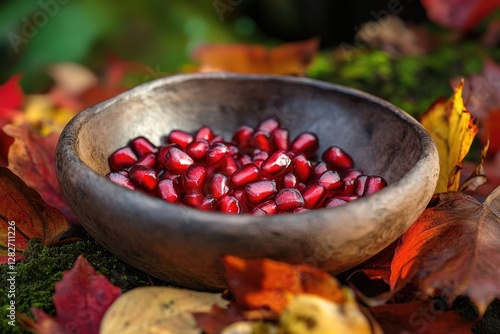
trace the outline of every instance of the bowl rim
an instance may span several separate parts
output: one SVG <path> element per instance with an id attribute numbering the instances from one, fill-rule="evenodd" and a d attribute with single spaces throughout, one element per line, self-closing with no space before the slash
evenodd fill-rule
<path id="1" fill-rule="evenodd" d="M 389 200 L 397 200 L 401 192 L 395 193 L 391 191 L 402 186 L 407 189 L 415 184 L 410 181 L 420 178 L 426 183 L 436 184 L 439 172 L 439 161 L 435 144 L 431 137 L 419 122 L 407 113 L 386 100 L 357 89 L 333 83 L 308 78 L 276 75 L 250 74 L 241 74 L 221 72 L 178 74 L 161 78 L 136 86 L 113 97 L 83 110 L 72 119 L 63 130 L 59 139 L 56 150 L 56 166 L 57 176 L 60 184 L 67 178 L 63 175 L 68 172 L 66 166 L 70 166 L 73 173 L 83 173 L 84 179 L 106 180 L 106 182 L 97 182 L 98 191 L 106 193 L 120 191 L 127 200 L 138 202 L 150 208 L 175 214 L 175 212 L 194 220 L 203 225 L 217 224 L 217 228 L 256 223 L 260 224 L 271 219 L 276 224 L 300 229 L 300 225 L 309 218 L 313 220 L 334 210 L 341 211 L 363 211 L 370 201 L 374 206 L 381 202 L 380 198 L 385 197 Z M 416 132 L 421 143 L 421 152 L 415 164 L 401 178 L 375 194 L 357 199 L 348 205 L 332 208 L 320 208 L 298 214 L 294 213 L 269 216 L 259 216 L 248 214 L 241 214 L 229 215 L 221 212 L 203 211 L 197 209 L 166 202 L 159 198 L 149 196 L 141 192 L 127 189 L 110 181 L 83 162 L 77 154 L 78 134 L 80 130 L 94 115 L 105 111 L 111 106 L 121 100 L 125 100 L 151 92 L 158 88 L 178 83 L 199 79 L 240 80 L 266 81 L 268 80 L 310 86 L 323 90 L 356 97 L 378 105 L 394 114 L 400 119 L 405 122 Z"/>

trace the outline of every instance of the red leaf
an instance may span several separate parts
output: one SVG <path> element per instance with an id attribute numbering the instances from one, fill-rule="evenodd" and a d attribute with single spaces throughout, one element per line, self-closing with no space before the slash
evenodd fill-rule
<path id="1" fill-rule="evenodd" d="M 440 305 L 439 302 L 434 303 L 433 301 L 425 302 L 416 301 L 402 304 L 391 304 L 374 307 L 371 310 L 385 333 L 428 334 L 440 333 L 459 334 L 471 333 L 471 328 L 477 322 L 469 322 L 463 319 L 454 311 L 442 311 L 447 307 L 444 304 Z"/>
<path id="2" fill-rule="evenodd" d="M 3 126 L 12 122 L 19 113 L 20 115 L 20 109 L 24 101 L 24 97 L 19 81 L 22 75 L 18 74 L 11 77 L 7 82 L 0 86 L 0 166 L 7 166 L 7 156 L 10 145 L 13 143 L 13 139 L 6 134 L 2 129 Z"/>
<path id="3" fill-rule="evenodd" d="M 475 25 L 489 14 L 496 8 L 500 7 L 500 0 L 422 0 L 422 2 L 430 19 L 446 27 L 461 31 L 471 30 Z"/>
<path id="4" fill-rule="evenodd" d="M 35 330 L 40 334 L 74 333 L 91 334 L 98 334 L 100 323 L 105 312 L 110 306 L 121 294 L 120 288 L 113 286 L 103 274 L 96 274 L 94 269 L 83 256 L 79 256 L 76 261 L 72 269 L 64 273 L 61 281 L 55 284 L 55 294 L 53 299 L 55 307 L 58 316 L 53 317 L 46 314 L 41 310 L 35 308 L 33 310 L 37 323 L 29 321 L 27 325 Z"/>
<path id="5" fill-rule="evenodd" d="M 32 132 L 25 126 L 16 127 L 11 125 L 6 125 L 3 129 L 8 135 L 14 138 L 14 142 L 11 146 L 8 155 L 9 169 L 25 181 L 27 185 L 37 191 L 47 204 L 56 208 L 64 214 L 70 223 L 76 223 L 76 218 L 62 196 L 57 179 L 56 174 L 54 161 L 55 149 L 58 138 L 58 134 L 52 134 L 46 137 L 42 137 Z"/>

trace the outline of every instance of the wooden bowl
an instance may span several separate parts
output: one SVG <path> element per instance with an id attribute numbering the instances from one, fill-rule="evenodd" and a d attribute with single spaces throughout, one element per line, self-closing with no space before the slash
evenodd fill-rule
<path id="1" fill-rule="evenodd" d="M 356 90 L 328 83 L 297 77 L 213 73 L 177 75 L 156 80 L 139 86 L 81 112 L 65 128 L 58 143 L 56 160 L 58 177 L 64 196 L 81 223 L 96 240 L 126 262 L 156 277 L 186 287 L 212 290 L 225 288 L 220 255 L 230 254 L 242 257 L 266 257 L 290 263 L 311 263 L 333 274 L 349 269 L 374 255 L 403 234 L 425 208 L 435 189 L 439 171 L 438 152 L 429 135 L 415 119 L 386 101 Z M 136 136 L 144 135 L 159 145 L 162 136 L 174 129 L 193 131 L 205 124 L 227 137 L 239 126 L 245 124 L 252 126 L 271 116 L 275 116 L 290 130 L 292 138 L 304 130 L 315 132 L 320 140 L 320 152 L 333 144 L 344 148 L 366 174 L 382 175 L 390 185 L 379 192 L 337 208 L 319 209 L 300 214 L 284 214 L 264 217 L 247 214 L 233 215 L 202 211 L 170 203 L 116 185 L 103 177 L 109 170 L 107 159 L 110 154 Z"/>

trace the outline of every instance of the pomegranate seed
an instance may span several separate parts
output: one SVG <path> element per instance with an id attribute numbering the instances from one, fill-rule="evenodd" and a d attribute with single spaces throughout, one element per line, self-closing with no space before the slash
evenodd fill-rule
<path id="1" fill-rule="evenodd" d="M 245 151 L 249 149 L 250 147 L 250 141 L 252 137 L 254 132 L 252 128 L 248 126 L 242 126 L 237 129 L 232 138 L 232 141 L 238 146 L 240 150 Z"/>
<path id="2" fill-rule="evenodd" d="M 248 208 L 246 202 L 247 204 L 247 198 L 244 189 L 236 189 L 231 192 L 231 195 L 235 197 L 239 202 L 242 207 L 242 211 L 244 212 L 248 212 Z"/>
<path id="3" fill-rule="evenodd" d="M 188 190 L 193 189 L 203 189 L 207 176 L 207 171 L 203 166 L 199 165 L 191 165 L 187 170 L 183 178 L 184 184 L 184 189 Z"/>
<path id="4" fill-rule="evenodd" d="M 263 151 L 270 152 L 272 151 L 272 148 L 270 140 L 270 134 L 266 131 L 262 130 L 258 130 L 253 134 L 252 138 L 254 146 L 259 149 Z"/>
<path id="5" fill-rule="evenodd" d="M 261 168 L 261 166 L 264 161 L 263 159 L 257 159 L 252 162 L 259 168 Z"/>
<path id="6" fill-rule="evenodd" d="M 127 177 L 128 179 L 128 171 L 126 170 L 121 170 L 116 173 L 118 173 L 123 175 Z"/>
<path id="7" fill-rule="evenodd" d="M 149 192 L 153 192 L 156 188 L 158 183 L 158 176 L 155 170 L 151 168 L 145 166 L 139 165 L 135 165 L 129 169 L 129 178 L 136 186 Z"/>
<path id="8" fill-rule="evenodd" d="M 227 155 L 223 161 L 222 164 L 222 169 L 223 173 L 229 177 L 235 172 L 238 168 L 236 161 L 236 160 L 233 156 L 229 155 Z"/>
<path id="9" fill-rule="evenodd" d="M 248 155 L 242 155 L 239 159 L 240 164 L 243 166 L 244 165 L 248 165 L 246 164 L 252 163 L 252 158 Z"/>
<path id="10" fill-rule="evenodd" d="M 159 147 L 157 155 L 157 159 L 159 163 L 159 165 L 164 166 L 165 166 L 166 161 L 166 157 L 168 153 L 172 147 L 176 147 L 179 148 L 178 145 L 174 144 L 167 144 Z"/>
<path id="11" fill-rule="evenodd" d="M 363 196 L 365 192 L 365 187 L 367 182 L 368 176 L 366 175 L 361 175 L 354 181 L 354 185 L 353 194 L 357 196 Z"/>
<path id="12" fill-rule="evenodd" d="M 228 155 L 229 151 L 228 147 L 223 143 L 221 142 L 217 142 L 212 145 L 208 151 L 206 159 L 209 164 L 216 165 L 220 163 L 226 155 Z"/>
<path id="13" fill-rule="evenodd" d="M 311 164 L 311 162 L 302 154 L 300 154 L 295 157 L 294 157 L 292 161 L 295 174 L 297 177 L 299 181 L 304 183 L 308 181 L 312 175 L 313 171 Z"/>
<path id="14" fill-rule="evenodd" d="M 186 149 L 186 153 L 192 158 L 199 161 L 200 160 L 204 159 L 209 149 L 209 142 L 203 139 L 197 139 L 187 145 Z"/>
<path id="15" fill-rule="evenodd" d="M 154 153 L 158 152 L 158 148 L 146 138 L 141 136 L 141 137 L 134 138 L 134 139 L 129 142 L 129 145 L 134 152 L 137 156 L 137 157 L 141 157 L 147 154 Z"/>
<path id="16" fill-rule="evenodd" d="M 220 198 L 229 192 L 228 179 L 224 174 L 218 173 L 214 173 L 211 177 L 208 182 L 207 187 L 208 185 L 208 192 L 213 195 L 214 198 L 218 199 Z"/>
<path id="17" fill-rule="evenodd" d="M 299 207 L 303 207 L 305 203 L 302 195 L 298 189 L 292 188 L 285 188 L 280 191 L 276 196 L 275 200 L 278 210 L 285 211 L 292 211 Z"/>
<path id="18" fill-rule="evenodd" d="M 284 175 L 282 185 L 283 183 L 283 188 L 296 188 L 298 184 L 298 181 L 296 176 L 292 173 L 288 173 Z"/>
<path id="19" fill-rule="evenodd" d="M 297 186 L 297 188 L 300 192 L 301 191 L 306 188 L 306 184 L 301 182 L 299 182 Z"/>
<path id="20" fill-rule="evenodd" d="M 273 153 L 269 158 L 264 161 L 260 167 L 264 176 L 273 178 L 287 171 L 287 170 L 291 163 L 291 159 L 285 154 L 285 152 L 280 150 Z"/>
<path id="21" fill-rule="evenodd" d="M 343 200 L 347 202 L 350 202 L 355 200 L 359 198 L 358 196 L 354 195 L 335 195 L 334 199 L 335 198 L 337 198 Z"/>
<path id="22" fill-rule="evenodd" d="M 260 175 L 259 168 L 255 164 L 251 163 L 241 167 L 234 172 L 231 177 L 231 181 L 235 188 L 239 188 L 244 186 L 249 183 L 254 182 L 260 179 Z"/>
<path id="23" fill-rule="evenodd" d="M 135 164 L 136 165 L 140 165 L 145 166 L 151 168 L 155 168 L 157 162 L 156 155 L 153 153 L 147 153 L 141 157 Z"/>
<path id="24" fill-rule="evenodd" d="M 312 209 L 321 206 L 325 198 L 327 192 L 325 188 L 318 184 L 311 184 L 301 191 L 304 201 L 304 207 L 308 209 Z"/>
<path id="25" fill-rule="evenodd" d="M 115 172 L 111 172 L 105 176 L 113 182 L 121 186 L 132 190 L 136 189 L 136 187 L 128 177 L 120 173 Z"/>
<path id="26" fill-rule="evenodd" d="M 253 153 L 253 158 L 252 156 L 253 161 L 258 160 L 266 160 L 269 156 L 268 152 L 260 150 L 261 149 L 255 149 Z"/>
<path id="27" fill-rule="evenodd" d="M 275 130 L 279 128 L 281 126 L 279 121 L 275 118 L 271 117 L 262 121 L 257 127 L 257 130 L 261 130 L 271 133 Z"/>
<path id="28" fill-rule="evenodd" d="M 271 135 L 272 141 L 275 147 L 279 150 L 288 151 L 289 149 L 290 144 L 289 139 L 289 134 L 288 130 L 280 128 L 278 128 L 273 131 L 272 131 Z M 294 157 L 289 157 L 292 158 Z"/>
<path id="29" fill-rule="evenodd" d="M 319 141 L 316 135 L 312 133 L 308 132 L 303 132 L 292 142 L 291 146 L 292 150 L 297 152 L 302 153 L 308 158 L 313 157 L 319 147 Z"/>
<path id="30" fill-rule="evenodd" d="M 197 208 L 201 205 L 205 197 L 203 193 L 203 192 L 198 189 L 189 189 L 183 198 L 183 203 L 191 207 Z"/>
<path id="31" fill-rule="evenodd" d="M 342 191 L 342 193 L 347 195 L 348 194 L 353 194 L 355 190 L 355 186 L 356 180 L 348 179 L 344 179 L 344 188 Z"/>
<path id="32" fill-rule="evenodd" d="M 318 180 L 318 184 L 319 184 L 324 187 L 327 191 L 331 191 L 336 189 L 343 188 L 344 184 L 344 183 L 339 174 L 335 171 L 333 171 L 329 170 L 322 174 Z"/>
<path id="33" fill-rule="evenodd" d="M 353 168 L 354 163 L 351 157 L 344 151 L 340 148 L 336 146 L 331 146 L 323 153 L 322 157 L 323 161 L 327 163 L 331 167 L 342 170 L 347 170 Z"/>
<path id="34" fill-rule="evenodd" d="M 199 206 L 198 205 L 197 209 L 202 210 L 209 211 L 213 211 L 217 209 L 217 201 L 213 196 L 209 195 L 207 195 L 203 200 Z"/>
<path id="35" fill-rule="evenodd" d="M 386 181 L 381 177 L 377 176 L 373 176 L 361 175 L 356 179 L 355 183 L 355 187 L 354 194 L 360 197 L 372 194 L 387 186 Z"/>
<path id="36" fill-rule="evenodd" d="M 300 208 L 297 208 L 292 212 L 297 213 L 301 213 L 311 211 L 310 209 L 307 209 L 303 207 L 298 207 Z"/>
<path id="37" fill-rule="evenodd" d="M 135 164 L 137 160 L 136 156 L 130 147 L 124 147 L 119 149 L 112 153 L 108 160 L 109 161 L 109 165 L 112 171 L 117 171 L 126 168 L 130 167 Z"/>
<path id="38" fill-rule="evenodd" d="M 212 145 L 216 143 L 223 143 L 224 141 L 222 137 L 220 136 L 216 136 L 212 138 L 213 139 L 209 141 L 209 144 Z"/>
<path id="39" fill-rule="evenodd" d="M 344 205 L 348 203 L 348 202 L 342 199 L 333 197 L 335 198 L 330 199 L 326 204 L 325 207 L 329 208 L 332 207 L 336 207 Z"/>
<path id="40" fill-rule="evenodd" d="M 189 167 L 195 163 L 190 156 L 186 153 L 180 149 L 176 147 L 171 147 L 166 155 L 164 165 L 168 170 L 172 172 L 178 174 L 184 174 Z"/>
<path id="41" fill-rule="evenodd" d="M 239 150 L 237 146 L 232 143 L 226 143 L 224 144 L 228 147 L 229 153 L 229 154 L 233 156 L 239 153 Z"/>
<path id="42" fill-rule="evenodd" d="M 319 162 L 314 168 L 314 174 L 316 178 L 318 178 L 322 175 L 329 170 L 327 164 L 324 162 Z"/>
<path id="43" fill-rule="evenodd" d="M 255 215 L 272 215 L 276 213 L 277 211 L 277 206 L 275 201 L 273 200 L 269 200 L 260 204 L 253 209 L 251 213 Z"/>
<path id="44" fill-rule="evenodd" d="M 274 180 L 266 180 L 262 181 L 259 181 L 247 184 L 245 190 L 247 197 L 248 201 L 254 204 L 260 203 L 266 200 L 277 192 L 276 184 Z"/>
<path id="45" fill-rule="evenodd" d="M 208 142 L 212 140 L 214 138 L 214 134 L 212 130 L 207 126 L 203 126 L 199 128 L 194 137 L 195 140 L 203 140 Z"/>
<path id="46" fill-rule="evenodd" d="M 180 200 L 180 196 L 177 190 L 173 180 L 169 178 L 167 178 L 160 181 L 159 180 L 158 187 L 158 193 L 160 197 L 164 200 L 168 202 L 177 202 Z"/>
<path id="47" fill-rule="evenodd" d="M 187 145 L 193 141 L 193 136 L 190 134 L 184 131 L 180 130 L 172 130 L 168 136 L 167 139 L 169 143 L 174 143 L 178 145 L 184 150 L 186 149 Z"/>
<path id="48" fill-rule="evenodd" d="M 233 214 L 237 214 L 241 212 L 242 208 L 238 200 L 233 196 L 228 195 L 224 195 L 219 201 L 220 211 L 226 213 Z"/>
<path id="49" fill-rule="evenodd" d="M 348 180 L 356 180 L 358 176 L 363 175 L 363 173 L 361 170 L 353 169 L 346 172 L 343 177 L 344 182 L 346 182 Z"/>

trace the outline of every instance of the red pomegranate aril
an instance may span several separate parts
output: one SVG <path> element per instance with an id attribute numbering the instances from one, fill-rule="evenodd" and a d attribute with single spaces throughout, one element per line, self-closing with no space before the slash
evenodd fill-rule
<path id="1" fill-rule="evenodd" d="M 228 147 L 229 153 L 229 154 L 233 156 L 238 154 L 239 153 L 239 149 L 236 145 L 232 143 L 227 143 L 226 141 L 225 145 Z"/>
<path id="2" fill-rule="evenodd" d="M 128 171 L 126 170 L 121 170 L 116 173 L 118 173 L 123 175 L 127 177 L 128 179 Z"/>
<path id="3" fill-rule="evenodd" d="M 206 158 L 207 162 L 212 165 L 217 165 L 223 160 L 226 155 L 228 155 L 229 151 L 228 147 L 223 143 L 221 142 L 217 142 L 213 144 L 212 144 L 209 150 L 208 151 Z"/>
<path id="4" fill-rule="evenodd" d="M 205 196 L 201 190 L 197 189 L 189 189 L 184 196 L 182 200 L 183 203 L 191 207 L 197 208 L 201 205 L 205 197 Z"/>
<path id="5" fill-rule="evenodd" d="M 298 184 L 298 182 L 297 178 L 294 174 L 289 172 L 284 175 L 282 181 L 282 187 L 285 188 L 296 188 Z"/>
<path id="6" fill-rule="evenodd" d="M 158 183 L 158 176 L 155 170 L 151 168 L 145 166 L 139 165 L 135 165 L 130 168 L 129 173 L 129 178 L 136 186 L 149 192 L 153 192 L 156 188 Z"/>
<path id="7" fill-rule="evenodd" d="M 212 140 L 214 137 L 215 136 L 212 130 L 207 126 L 203 126 L 199 128 L 194 137 L 195 140 L 204 140 L 208 142 Z"/>
<path id="8" fill-rule="evenodd" d="M 291 159 L 286 155 L 285 151 L 279 151 L 275 152 L 269 156 L 269 158 L 264 161 L 260 167 L 261 170 L 264 176 L 273 178 L 287 171 L 287 170 L 291 163 Z"/>
<path id="9" fill-rule="evenodd" d="M 222 163 L 222 171 L 226 176 L 230 177 L 238 168 L 236 160 L 233 156 L 229 155 L 227 155 L 224 159 Z"/>
<path id="10" fill-rule="evenodd" d="M 343 174 L 343 179 L 345 183 L 348 180 L 356 180 L 358 176 L 363 175 L 363 173 L 361 170 L 357 169 L 351 169 Z"/>
<path id="11" fill-rule="evenodd" d="M 239 158 L 239 162 L 242 166 L 244 165 L 248 165 L 246 164 L 252 163 L 252 158 L 248 155 L 243 155 Z"/>
<path id="12" fill-rule="evenodd" d="M 349 195 L 353 194 L 355 190 L 356 182 L 356 180 L 348 179 L 344 179 L 344 189 L 342 190 L 342 194 Z"/>
<path id="13" fill-rule="evenodd" d="M 216 143 L 223 143 L 224 141 L 224 139 L 220 136 L 216 136 L 212 138 L 213 139 L 209 141 L 209 144 L 212 145 Z"/>
<path id="14" fill-rule="evenodd" d="M 167 169 L 173 173 L 178 174 L 184 174 L 190 166 L 194 164 L 193 159 L 186 153 L 180 149 L 176 147 L 171 147 L 166 155 L 164 165 Z"/>
<path id="15" fill-rule="evenodd" d="M 322 156 L 323 161 L 327 163 L 330 167 L 341 170 L 347 170 L 353 168 L 354 164 L 353 160 L 345 151 L 340 148 L 336 146 L 332 146 L 325 150 Z"/>
<path id="16" fill-rule="evenodd" d="M 126 176 L 118 172 L 111 172 L 105 176 L 113 182 L 121 186 L 132 190 L 136 189 L 136 187 L 130 179 Z"/>
<path id="17" fill-rule="evenodd" d="M 190 166 L 187 170 L 183 178 L 184 183 L 184 189 L 188 190 L 191 189 L 203 189 L 207 178 L 207 172 L 204 166 L 194 164 Z"/>
<path id="18" fill-rule="evenodd" d="M 269 200 L 260 204 L 253 209 L 251 213 L 255 215 L 271 215 L 276 214 L 277 210 L 277 206 L 275 201 L 273 200 Z"/>
<path id="19" fill-rule="evenodd" d="M 272 151 L 272 146 L 270 140 L 270 134 L 266 131 L 262 130 L 258 130 L 253 134 L 252 139 L 253 145 L 258 149 L 268 152 L 268 153 Z"/>
<path id="20" fill-rule="evenodd" d="M 322 205 L 327 193 L 326 189 L 322 186 L 318 184 L 311 184 L 301 191 L 304 201 L 304 207 L 308 209 L 312 209 L 320 207 Z"/>
<path id="21" fill-rule="evenodd" d="M 318 162 L 314 168 L 314 174 L 316 178 L 318 178 L 322 175 L 329 170 L 329 169 L 326 163 L 324 162 Z"/>
<path id="22" fill-rule="evenodd" d="M 275 200 L 278 210 L 283 211 L 292 211 L 300 207 L 304 207 L 305 201 L 301 193 L 298 189 L 292 188 L 284 188 L 276 195 Z"/>
<path id="23" fill-rule="evenodd" d="M 199 206 L 198 205 L 197 209 L 207 211 L 213 211 L 217 209 L 217 201 L 213 196 L 209 195 L 207 195 L 203 200 Z"/>
<path id="24" fill-rule="evenodd" d="M 207 184 L 207 189 L 209 194 L 210 193 L 214 198 L 218 199 L 228 193 L 230 189 L 228 183 L 228 177 L 223 174 L 220 173 L 216 173 L 212 175 Z"/>
<path id="25" fill-rule="evenodd" d="M 268 199 L 272 196 L 277 192 L 276 184 L 274 180 L 265 180 L 263 181 L 259 181 L 247 184 L 245 190 L 246 195 L 249 202 L 255 204 L 260 203 Z"/>
<path id="26" fill-rule="evenodd" d="M 329 170 L 322 174 L 319 178 L 317 182 L 322 186 L 328 191 L 331 191 L 337 189 L 343 188 L 344 184 L 344 183 L 339 174 L 335 171 Z"/>
<path id="27" fill-rule="evenodd" d="M 265 151 L 258 149 L 254 149 L 252 157 L 253 161 L 258 160 L 265 160 L 269 157 L 269 153 Z"/>
<path id="28" fill-rule="evenodd" d="M 186 149 L 187 145 L 193 141 L 193 136 L 190 134 L 184 131 L 180 130 L 172 130 L 168 136 L 167 139 L 169 143 L 174 143 L 178 145 L 184 150 Z"/>
<path id="29" fill-rule="evenodd" d="M 134 164 L 136 165 L 140 165 L 145 166 L 151 168 L 155 168 L 157 162 L 156 155 L 153 153 L 148 153 L 144 155 Z"/>
<path id="30" fill-rule="evenodd" d="M 289 137 L 289 133 L 287 129 L 278 128 L 273 131 L 272 131 L 271 135 L 272 141 L 277 150 L 279 150 L 288 151 L 290 147 Z"/>
<path id="31" fill-rule="evenodd" d="M 233 196 L 228 195 L 224 195 L 219 201 L 219 205 L 220 211 L 224 213 L 235 214 L 242 212 L 242 208 L 238 200 Z"/>
<path id="32" fill-rule="evenodd" d="M 261 159 L 257 159 L 252 162 L 259 168 L 261 168 L 262 163 L 266 160 Z"/>
<path id="33" fill-rule="evenodd" d="M 255 164 L 251 163 L 243 166 L 236 170 L 231 176 L 231 181 L 234 187 L 239 188 L 244 186 L 249 183 L 257 181 L 260 179 L 260 175 L 259 168 Z"/>
<path id="34" fill-rule="evenodd" d="M 163 145 L 158 148 L 157 159 L 159 163 L 160 166 L 165 166 L 166 160 L 167 155 L 170 150 L 172 147 L 176 147 L 178 148 L 180 147 L 176 144 L 165 144 L 167 145 Z"/>
<path id="35" fill-rule="evenodd" d="M 158 150 L 158 148 L 146 138 L 141 136 L 135 138 L 129 142 L 129 145 L 136 155 L 139 158 L 147 154 L 152 153 L 156 153 Z"/>
<path id="36" fill-rule="evenodd" d="M 291 149 L 296 152 L 303 153 L 308 158 L 314 156 L 319 147 L 319 141 L 316 135 L 310 132 L 304 132 L 297 136 L 294 140 L 291 145 Z"/>
<path id="37" fill-rule="evenodd" d="M 164 200 L 168 202 L 172 202 L 172 203 L 181 201 L 180 200 L 180 196 L 176 188 L 174 179 L 167 178 L 160 181 L 159 180 L 158 187 L 158 193 L 160 197 Z"/>
<path id="38" fill-rule="evenodd" d="M 358 196 L 354 195 L 336 195 L 331 199 L 336 198 L 343 200 L 347 202 L 350 202 L 355 200 L 359 198 Z"/>
<path id="39" fill-rule="evenodd" d="M 130 147 L 126 146 L 117 150 L 111 154 L 108 160 L 111 171 L 115 172 L 116 171 L 130 167 L 137 162 L 137 158 L 135 154 Z"/>
<path id="40" fill-rule="evenodd" d="M 365 188 L 368 178 L 368 176 L 366 175 L 361 175 L 354 181 L 354 185 L 353 194 L 357 196 L 363 196 L 365 192 Z"/>
<path id="41" fill-rule="evenodd" d="M 250 142 L 253 135 L 254 130 L 250 127 L 245 125 L 240 127 L 239 127 L 234 134 L 232 138 L 232 141 L 238 146 L 240 150 L 245 151 L 250 148 Z"/>
<path id="42" fill-rule="evenodd" d="M 186 149 L 186 153 L 192 158 L 199 161 L 205 158 L 209 149 L 209 142 L 203 139 L 197 139 L 187 145 Z"/>
<path id="43" fill-rule="evenodd" d="M 348 202 L 340 198 L 337 198 L 335 197 L 331 199 L 326 203 L 325 207 L 329 208 L 332 207 L 338 207 L 347 204 Z"/>
<path id="44" fill-rule="evenodd" d="M 274 118 L 275 117 L 271 117 L 269 118 L 268 118 L 259 123 L 258 127 L 257 125 L 257 130 L 263 130 L 269 133 L 271 133 L 276 129 L 280 127 L 281 125 L 278 119 Z"/>
<path id="45" fill-rule="evenodd" d="M 298 183 L 296 188 L 300 191 L 301 191 L 306 188 L 306 184 L 301 182 Z"/>
<path id="46" fill-rule="evenodd" d="M 300 154 L 295 157 L 292 160 L 294 172 L 297 177 L 299 181 L 304 183 L 308 181 L 313 173 L 313 169 L 311 163 L 303 154 Z"/>
<path id="47" fill-rule="evenodd" d="M 386 181 L 382 177 L 376 176 L 369 176 L 363 175 L 356 178 L 355 190 L 355 194 L 361 197 L 362 196 L 370 195 L 378 191 L 387 186 Z"/>
<path id="48" fill-rule="evenodd" d="M 298 207 L 300 208 L 297 208 L 292 212 L 297 213 L 301 213 L 310 211 L 312 210 L 302 207 Z"/>

